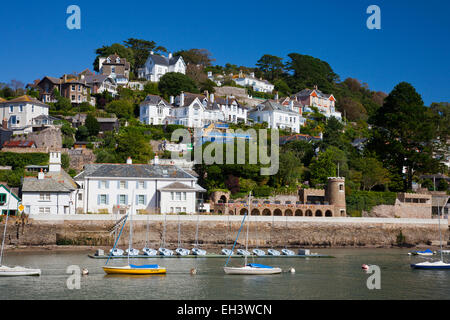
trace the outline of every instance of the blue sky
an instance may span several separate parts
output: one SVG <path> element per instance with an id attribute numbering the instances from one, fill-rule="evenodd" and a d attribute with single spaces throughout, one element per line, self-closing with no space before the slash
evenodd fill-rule
<path id="1" fill-rule="evenodd" d="M 294 52 L 310 55 L 327 61 L 342 80 L 352 77 L 368 83 L 371 89 L 389 93 L 398 82 L 405 81 L 410 82 L 422 96 L 426 104 L 437 101 L 450 101 L 450 1 L 442 0 L 380 0 L 266 1 L 235 0 L 145 1 L 85 1 L 81 0 L 61 1 L 30 1 L 16 0 L 2 3 L 0 14 L 0 25 L 2 32 L 0 43 L 0 82 L 10 82 L 13 78 L 27 83 L 47 75 L 58 77 L 66 73 L 92 68 L 96 48 L 114 43 L 119 43 L 131 37 L 152 40 L 173 52 L 182 49 L 205 48 L 212 52 L 216 64 L 230 63 L 240 65 L 253 66 L 262 55 L 269 54 L 287 58 L 287 54 Z M 369 30 L 366 26 L 366 8 L 373 3 L 381 8 L 381 30 Z M 75 4 L 81 8 L 81 30 L 68 30 L 66 26 L 67 6 Z"/>

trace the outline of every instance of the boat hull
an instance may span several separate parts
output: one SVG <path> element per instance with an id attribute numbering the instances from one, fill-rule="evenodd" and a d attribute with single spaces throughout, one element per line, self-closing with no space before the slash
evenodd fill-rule
<path id="1" fill-rule="evenodd" d="M 162 274 L 166 274 L 166 269 L 164 268 L 132 268 L 128 266 L 124 266 L 126 267 L 103 267 L 103 270 L 108 274 L 114 274 L 143 275 Z"/>
<path id="2" fill-rule="evenodd" d="M 40 276 L 41 274 L 41 270 L 39 269 L 30 269 L 19 267 L 12 268 L 10 267 L 3 266 L 1 267 L 0 268 L 0 277 L 4 277 L 25 276 Z"/>
<path id="3" fill-rule="evenodd" d="M 226 274 L 235 275 L 265 275 L 278 274 L 282 272 L 281 268 L 276 267 L 272 268 L 264 268 L 242 267 L 224 267 L 224 271 Z"/>
<path id="4" fill-rule="evenodd" d="M 425 263 L 411 264 L 411 267 L 414 269 L 450 269 L 450 264 L 445 263 L 441 262 L 433 263 L 427 262 L 423 262 Z"/>

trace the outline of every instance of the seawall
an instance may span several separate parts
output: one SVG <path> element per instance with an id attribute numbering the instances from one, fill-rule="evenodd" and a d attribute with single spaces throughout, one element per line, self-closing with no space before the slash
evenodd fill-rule
<path id="1" fill-rule="evenodd" d="M 361 218 L 289 217 L 252 217 L 249 221 L 249 245 L 257 245 L 261 247 L 294 247 L 309 246 L 347 247 L 378 246 L 389 247 L 400 243 L 408 245 L 425 245 L 439 239 L 438 220 L 432 219 Z M 75 215 L 73 216 L 39 216 L 23 222 L 10 217 L 7 230 L 6 245 L 21 246 L 70 245 L 113 246 L 115 234 L 110 232 L 116 220 L 114 215 Z M 198 241 L 204 248 L 223 248 L 227 243 L 230 247 L 235 239 L 242 222 L 242 216 L 169 216 L 154 215 L 150 216 L 133 216 L 133 243 L 136 248 L 142 248 L 148 239 L 151 247 L 159 247 L 165 234 L 166 247 L 176 248 L 178 242 L 179 226 L 180 224 L 180 240 L 184 246 L 189 247 L 195 244 L 198 224 Z M 119 247 L 128 247 L 130 225 L 127 221 L 119 242 Z M 449 237 L 448 220 L 440 220 L 442 235 L 445 245 Z M 237 243 L 244 244 L 247 226 L 246 222 Z M 4 226 L 4 220 L 0 226 Z"/>

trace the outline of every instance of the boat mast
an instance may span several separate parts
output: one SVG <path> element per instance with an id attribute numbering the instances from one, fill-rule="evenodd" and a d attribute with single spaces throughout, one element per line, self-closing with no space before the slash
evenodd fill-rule
<path id="1" fill-rule="evenodd" d="M 130 257 L 132 246 L 132 240 L 133 224 L 132 220 L 133 212 L 134 189 L 133 188 L 131 203 L 129 214 L 130 214 L 130 229 L 129 242 L 128 259 L 128 266 L 130 263 Z"/>
<path id="2" fill-rule="evenodd" d="M 149 248 L 148 244 L 149 240 L 149 212 L 147 212 L 147 226 L 146 241 L 145 247 L 148 248 Z"/>
<path id="3" fill-rule="evenodd" d="M 197 214 L 197 222 L 196 231 L 196 235 L 195 246 L 193 247 L 197 248 L 198 246 L 198 240 L 199 224 L 199 214 Z"/>
<path id="4" fill-rule="evenodd" d="M 180 235 L 180 216 L 178 212 L 178 248 L 181 248 Z"/>
<path id="5" fill-rule="evenodd" d="M 438 226 L 439 230 L 440 244 L 440 252 L 441 262 L 443 262 L 442 241 L 441 231 L 440 222 L 441 218 L 440 218 L 439 201 L 437 201 L 438 203 Z M 435 177 L 433 177 L 434 191 L 436 190 L 435 183 Z"/>
<path id="6" fill-rule="evenodd" d="M 2 265 L 2 261 L 4 245 L 6 234 L 7 225 L 9 214 L 9 210 L 11 194 L 11 187 L 9 190 L 9 195 L 7 207 L 7 211 L 5 223 L 3 235 L 2 246 L 1 245 L 0 260 L 0 266 Z"/>
<path id="7" fill-rule="evenodd" d="M 248 246 L 249 228 L 249 218 L 247 222 L 246 240 L 246 250 L 248 253 Z M 248 210 L 249 217 L 250 219 L 251 201 L 251 192 L 250 190 L 248 201 L 249 199 Z M 245 262 L 244 266 L 248 265 L 247 264 L 247 255 L 245 255 Z"/>

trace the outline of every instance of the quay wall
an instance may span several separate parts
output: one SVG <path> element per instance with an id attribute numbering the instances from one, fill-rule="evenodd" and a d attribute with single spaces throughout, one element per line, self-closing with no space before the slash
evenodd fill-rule
<path id="1" fill-rule="evenodd" d="M 263 247 L 282 247 L 286 245 L 291 248 L 304 247 L 353 247 L 374 246 L 389 247 L 400 243 L 408 245 L 426 245 L 439 239 L 439 220 L 435 219 L 356 218 L 312 217 L 271 217 L 250 217 L 249 232 L 249 246 L 256 245 Z M 242 222 L 242 216 L 186 216 L 138 215 L 133 218 L 133 243 L 136 248 L 142 248 L 147 239 L 152 247 L 159 247 L 165 233 L 166 247 L 176 249 L 178 241 L 178 227 L 180 224 L 180 231 L 182 246 L 191 247 L 195 244 L 198 224 L 198 243 L 204 248 L 219 248 L 232 245 Z M 110 232 L 116 221 L 115 215 L 74 215 L 72 216 L 39 216 L 26 221 L 9 219 L 6 240 L 6 245 L 29 246 L 55 245 L 79 245 L 112 246 L 114 241 L 114 233 Z M 127 248 L 129 239 L 129 225 L 127 221 L 119 242 L 119 247 Z M 440 224 L 445 243 L 449 238 L 448 220 L 441 220 Z M 244 245 L 246 224 L 238 240 L 238 247 Z M 147 224 L 150 230 L 147 234 Z M 4 220 L 0 225 L 3 227 Z"/>

